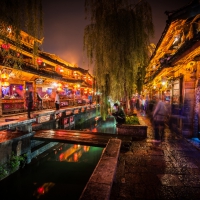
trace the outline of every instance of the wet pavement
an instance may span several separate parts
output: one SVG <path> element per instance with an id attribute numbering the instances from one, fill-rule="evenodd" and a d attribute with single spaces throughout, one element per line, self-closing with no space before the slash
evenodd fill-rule
<path id="1" fill-rule="evenodd" d="M 120 153 L 116 175 L 116 179 L 113 185 L 111 193 L 110 200 L 183 200 L 200 200 L 200 155 L 199 140 L 197 139 L 188 140 L 180 136 L 170 132 L 169 128 L 165 128 L 165 133 L 163 139 L 160 143 L 153 141 L 153 129 L 149 120 L 145 115 L 143 119 L 148 126 L 148 138 L 141 141 L 133 141 L 129 151 L 121 152 Z"/>

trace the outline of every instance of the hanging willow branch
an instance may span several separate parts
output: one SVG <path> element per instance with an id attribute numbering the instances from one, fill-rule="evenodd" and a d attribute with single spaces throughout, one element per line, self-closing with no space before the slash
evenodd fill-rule
<path id="1" fill-rule="evenodd" d="M 154 32 L 151 9 L 150 5 L 144 0 L 137 1 L 115 0 L 85 0 L 85 9 L 87 16 L 91 22 L 85 29 L 84 36 L 84 50 L 86 51 L 88 59 L 94 66 L 94 75 L 96 78 L 97 86 L 101 89 L 102 97 L 102 116 L 106 116 L 107 112 L 107 104 L 108 96 L 114 101 L 121 100 L 122 98 L 130 96 L 136 90 L 138 68 L 147 64 L 149 58 L 148 54 L 149 38 L 153 36 Z M 104 89 L 107 87 L 109 88 L 109 92 Z M 109 75 L 109 82 L 107 82 L 107 78 Z M 129 1 L 133 4 L 128 4 Z"/>
<path id="2" fill-rule="evenodd" d="M 21 47 L 21 40 L 20 31 L 22 30 L 29 34 L 31 36 L 35 38 L 40 39 L 43 37 L 43 27 L 42 4 L 42 0 L 1 0 L 0 11 L 0 38 L 5 42 L 3 43 L 8 43 L 8 39 L 11 34 L 14 39 L 16 47 L 16 51 L 20 51 Z M 7 64 L 11 67 L 13 67 L 13 63 L 17 64 L 18 63 L 19 68 L 23 61 L 24 60 L 16 56 L 9 50 L 7 50 L 6 54 L 8 58 L 9 56 L 13 58 L 12 62 L 7 62 Z M 35 57 L 38 53 L 39 44 L 36 41 L 33 48 L 33 57 Z M 2 51 L 1 55 L 5 54 L 2 49 Z M 12 30 L 12 33 L 7 29 Z M 16 62 L 13 60 L 17 60 L 17 62 Z M 10 66 L 9 63 L 12 63 Z"/>

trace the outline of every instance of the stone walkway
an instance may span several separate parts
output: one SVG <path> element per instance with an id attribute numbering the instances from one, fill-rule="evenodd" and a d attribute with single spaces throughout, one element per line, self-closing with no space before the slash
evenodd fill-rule
<path id="1" fill-rule="evenodd" d="M 110 200 L 200 200 L 200 150 L 198 147 L 200 143 L 196 140 L 196 147 L 194 141 L 185 139 L 173 133 L 172 134 L 168 128 L 165 129 L 165 134 L 162 142 L 158 143 L 153 142 L 153 130 L 150 122 L 148 118 L 144 116 L 144 120 L 148 126 L 148 139 L 141 141 L 133 141 L 130 150 L 126 152 L 120 152 L 120 153 L 116 175 L 116 179 L 113 185 L 110 197 Z"/>

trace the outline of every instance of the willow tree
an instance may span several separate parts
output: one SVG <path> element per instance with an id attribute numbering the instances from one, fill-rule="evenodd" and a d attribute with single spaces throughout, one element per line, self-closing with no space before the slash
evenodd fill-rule
<path id="1" fill-rule="evenodd" d="M 42 4 L 42 0 L 1 0 L 0 7 L 0 39 L 5 43 L 10 43 L 10 37 L 14 38 L 15 44 L 16 48 L 17 46 L 17 51 L 20 51 L 22 45 L 21 40 L 20 31 L 24 31 L 30 35 L 31 36 L 35 38 L 35 40 L 33 50 L 33 56 L 37 55 L 38 51 L 39 45 L 36 39 L 41 39 L 43 36 L 43 27 Z M 6 51 L 5 52 L 2 48 L 1 50 L 1 54 L 4 58 L 9 57 L 9 53 L 12 57 L 14 62 L 15 61 L 22 61 L 24 59 L 22 59 L 18 56 L 16 56 L 20 54 L 17 54 L 11 50 L 6 49 Z M 7 62 L 6 64 L 8 65 L 12 65 L 13 68 L 13 62 Z M 19 66 L 20 68 L 20 63 L 18 62 Z"/>
<path id="2" fill-rule="evenodd" d="M 115 101 L 120 100 L 123 98 L 128 99 L 134 91 L 137 82 L 138 70 L 147 64 L 149 58 L 148 55 L 148 51 L 149 39 L 154 35 L 154 30 L 152 20 L 152 14 L 150 5 L 146 1 L 142 0 L 137 1 L 125 0 L 85 0 L 85 6 L 86 16 L 90 23 L 85 27 L 84 38 L 84 51 L 86 51 L 89 62 L 94 66 L 94 75 L 96 78 L 96 83 L 97 89 L 102 94 L 101 99 L 101 114 L 104 119 L 107 115 L 108 109 L 108 100 L 109 98 Z"/>

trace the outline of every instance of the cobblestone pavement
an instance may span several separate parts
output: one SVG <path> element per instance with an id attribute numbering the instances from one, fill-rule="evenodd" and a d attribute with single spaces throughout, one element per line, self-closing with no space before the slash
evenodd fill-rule
<path id="1" fill-rule="evenodd" d="M 140 141 L 133 141 L 130 150 L 125 152 L 120 152 L 115 182 L 113 183 L 110 200 L 200 200 L 200 149 L 196 148 L 189 140 L 170 132 L 169 128 L 166 128 L 163 140 L 159 143 L 153 142 L 153 129 L 148 118 L 144 117 L 143 119 L 148 126 L 148 136 L 146 140 Z"/>

